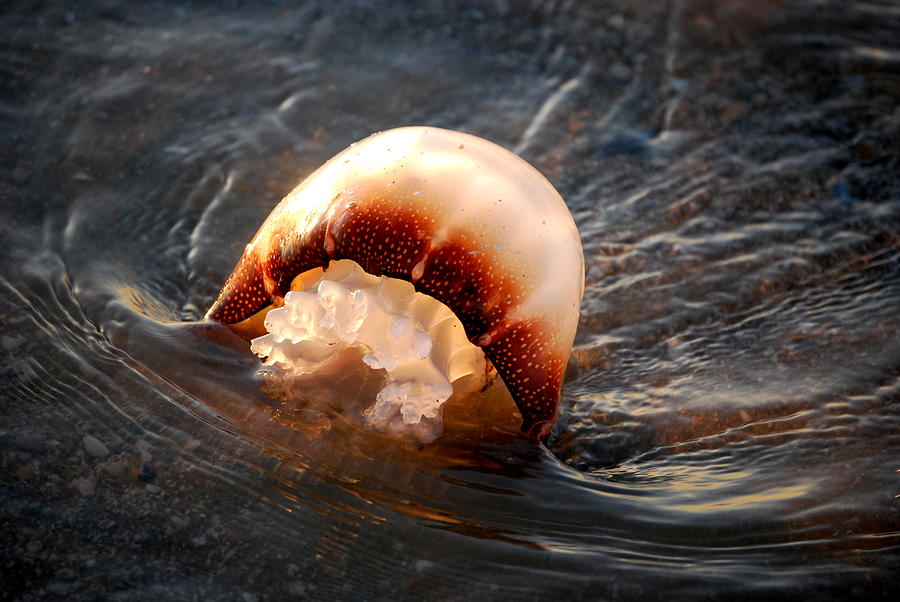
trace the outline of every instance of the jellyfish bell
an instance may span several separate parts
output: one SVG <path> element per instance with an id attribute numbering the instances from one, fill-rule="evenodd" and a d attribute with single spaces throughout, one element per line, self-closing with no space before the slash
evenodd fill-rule
<path id="1" fill-rule="evenodd" d="M 246 337 L 265 333 L 253 346 L 270 364 L 287 366 L 287 354 L 302 351 L 282 344 L 311 346 L 330 337 L 346 346 L 355 346 L 354 332 L 365 331 L 383 347 L 391 337 L 409 342 L 397 355 L 421 360 L 426 346 L 445 359 L 451 348 L 458 354 L 455 372 L 442 375 L 452 384 L 454 375 L 477 372 L 478 353 L 461 350 L 456 340 L 436 348 L 432 325 L 396 300 L 417 292 L 441 302 L 458 321 L 470 346 L 477 347 L 497 372 L 522 415 L 521 430 L 536 438 L 545 438 L 555 416 L 564 371 L 575 333 L 584 283 L 583 257 L 578 231 L 563 199 L 537 170 L 507 149 L 472 135 L 430 127 L 404 127 L 375 134 L 336 155 L 294 189 L 270 214 L 246 249 L 205 317 L 231 326 Z M 407 399 L 417 386 L 423 398 L 439 396 L 427 388 L 440 381 L 432 374 L 417 381 L 417 366 L 403 365 L 370 409 L 371 427 L 386 433 L 397 426 L 391 415 L 415 421 L 414 410 L 403 410 L 403 402 L 379 405 L 379 401 Z M 369 341 L 358 345 L 371 351 L 366 362 L 375 369 L 396 368 L 390 354 L 379 354 Z M 366 281 L 364 276 L 406 281 L 407 288 Z M 322 270 L 336 265 L 349 259 L 361 268 L 343 267 L 327 278 Z M 423 417 L 430 419 L 434 409 L 417 399 Z M 428 370 L 451 370 L 443 360 L 432 363 Z M 308 367 L 318 361 L 312 352 Z"/>

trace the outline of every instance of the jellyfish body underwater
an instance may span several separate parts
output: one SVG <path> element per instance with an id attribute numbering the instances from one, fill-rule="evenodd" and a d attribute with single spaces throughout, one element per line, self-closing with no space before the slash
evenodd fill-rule
<path id="1" fill-rule="evenodd" d="M 231 326 L 247 338 L 258 334 L 252 349 L 269 364 L 298 373 L 313 371 L 333 358 L 334 347 L 361 346 L 365 364 L 390 373 L 368 416 L 369 427 L 391 434 L 402 419 L 426 443 L 440 433 L 440 404 L 448 395 L 448 383 L 477 369 L 481 350 L 504 383 L 522 416 L 521 430 L 534 439 L 545 439 L 554 419 L 566 365 L 576 331 L 584 285 L 584 262 L 578 230 L 564 200 L 537 169 L 501 146 L 472 135 L 431 127 L 403 127 L 371 135 L 334 156 L 289 193 L 266 219 L 242 255 L 205 318 Z M 453 312 L 450 317 L 412 297 L 415 293 L 432 298 Z M 437 428 L 414 429 L 437 418 Z M 466 335 L 453 338 L 459 323 Z M 429 378 L 423 365 L 440 374 Z M 258 327 L 263 320 L 267 334 Z"/>

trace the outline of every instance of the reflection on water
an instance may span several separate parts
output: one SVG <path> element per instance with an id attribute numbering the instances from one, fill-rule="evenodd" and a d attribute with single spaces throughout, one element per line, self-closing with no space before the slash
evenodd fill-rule
<path id="1" fill-rule="evenodd" d="M 900 448 L 900 191 L 898 187 L 900 14 L 892 3 L 746 2 L 731 0 L 546 6 L 421 3 L 385 6 L 359 2 L 279 7 L 81 4 L 66 8 L 7 7 L 0 18 L 3 40 L 0 171 L 2 414 L 0 429 L 0 523 L 4 591 L 15 597 L 216 599 L 579 598 L 627 599 L 708 597 L 889 598 L 900 545 L 896 457 Z M 570 205 L 583 238 L 587 271 L 586 294 L 558 422 L 546 448 L 520 439 L 511 407 L 489 402 L 459 408 L 453 427 L 434 445 L 418 447 L 364 431 L 333 409 L 313 404 L 283 404 L 262 392 L 247 344 L 220 328 L 196 324 L 249 238 L 279 198 L 333 153 L 373 131 L 407 124 L 427 124 L 473 132 L 515 149 L 548 175 Z"/>

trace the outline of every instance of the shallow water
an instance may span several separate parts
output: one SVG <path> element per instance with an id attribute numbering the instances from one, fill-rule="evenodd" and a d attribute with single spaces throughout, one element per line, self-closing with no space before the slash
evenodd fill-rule
<path id="1" fill-rule="evenodd" d="M 895 2 L 729 2 L 512 3 L 480 4 L 338 2 L 284 7 L 79 4 L 62 10 L 25 2 L 2 9 L 0 194 L 2 361 L 0 365 L 0 571 L 4 597 L 98 599 L 486 599 L 891 598 L 900 557 L 897 463 L 900 438 L 900 13 Z M 582 235 L 588 274 L 581 321 L 555 428 L 547 447 L 530 445 L 506 424 L 479 413 L 431 447 L 403 446 L 360 430 L 336 414 L 280 405 L 260 390 L 247 346 L 218 329 L 202 330 L 187 324 L 203 315 L 251 235 L 281 196 L 336 151 L 378 129 L 422 123 L 472 132 L 514 149 L 545 173 L 568 201 Z"/>

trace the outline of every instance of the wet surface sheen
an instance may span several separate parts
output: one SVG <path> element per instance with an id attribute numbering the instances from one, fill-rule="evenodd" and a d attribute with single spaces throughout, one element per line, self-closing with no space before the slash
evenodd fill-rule
<path id="1" fill-rule="evenodd" d="M 900 9 L 892 2 L 729 2 L 496 3 L 328 3 L 284 7 L 79 4 L 63 10 L 24 2 L 1 9 L 0 190 L 0 358 L 0 575 L 4 597 L 99 599 L 480 599 L 891 598 L 900 556 L 897 461 L 900 443 Z M 242 343 L 220 330 L 195 327 L 250 237 L 280 197 L 336 151 L 376 130 L 408 124 L 436 125 L 481 135 L 518 152 L 547 175 L 570 205 L 584 244 L 587 276 L 579 330 L 553 435 L 547 447 L 532 446 L 487 410 L 474 412 L 437 444 L 419 450 L 361 431 L 339 415 L 307 406 L 280 405 L 259 389 L 256 361 Z"/>

